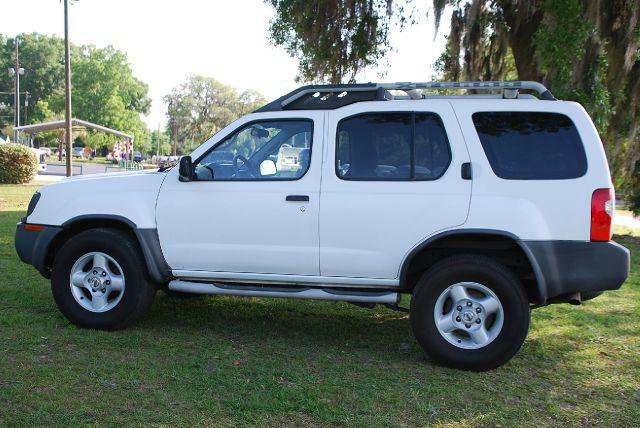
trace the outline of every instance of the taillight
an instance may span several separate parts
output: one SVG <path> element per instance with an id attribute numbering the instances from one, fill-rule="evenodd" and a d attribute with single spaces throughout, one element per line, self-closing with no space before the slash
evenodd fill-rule
<path id="1" fill-rule="evenodd" d="M 612 222 L 614 213 L 615 205 L 612 189 L 596 189 L 592 195 L 591 208 L 591 230 L 590 237 L 591 241 L 609 241 L 612 237 Z"/>

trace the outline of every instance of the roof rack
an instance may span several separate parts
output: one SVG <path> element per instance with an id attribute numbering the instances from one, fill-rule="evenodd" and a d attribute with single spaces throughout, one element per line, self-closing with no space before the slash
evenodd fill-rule
<path id="1" fill-rule="evenodd" d="M 503 98 L 517 98 L 519 89 L 530 90 L 538 93 L 539 99 L 544 100 L 555 101 L 556 99 L 548 89 L 539 82 L 531 81 L 478 81 L 474 82 L 408 82 L 386 83 L 339 84 L 327 85 L 311 85 L 303 86 L 269 103 L 254 112 L 311 109 L 333 109 L 361 101 L 383 101 L 397 99 L 424 99 L 426 95 L 420 90 L 490 90 L 503 89 Z M 389 91 L 404 91 L 406 96 L 394 96 Z"/>

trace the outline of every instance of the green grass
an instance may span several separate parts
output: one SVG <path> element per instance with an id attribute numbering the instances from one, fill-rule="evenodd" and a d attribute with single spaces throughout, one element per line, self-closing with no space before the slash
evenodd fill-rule
<path id="1" fill-rule="evenodd" d="M 640 238 L 640 229 L 627 227 L 627 226 L 618 225 L 614 225 L 614 235 L 630 236 L 638 238 Z"/>
<path id="2" fill-rule="evenodd" d="M 469 373 L 435 366 L 424 355 L 413 338 L 406 314 L 381 309 L 367 310 L 343 303 L 235 298 L 203 298 L 176 300 L 159 293 L 148 317 L 134 328 L 115 333 L 81 330 L 71 325 L 58 311 L 52 299 L 48 281 L 17 259 L 14 248 L 14 228 L 36 186 L 0 186 L 0 353 L 0 426 L 76 426 L 81 425 L 144 426 L 202 425 L 225 426 L 532 426 L 637 426 L 640 416 L 640 258 L 640 239 L 629 236 L 615 237 L 632 250 L 633 264 L 631 277 L 621 290 L 610 292 L 581 306 L 556 305 L 535 310 L 528 339 L 513 360 L 501 368 L 487 373 Z"/>

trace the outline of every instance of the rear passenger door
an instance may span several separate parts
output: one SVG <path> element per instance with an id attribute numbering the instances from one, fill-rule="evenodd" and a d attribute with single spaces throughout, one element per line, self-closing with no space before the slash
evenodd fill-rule
<path id="1" fill-rule="evenodd" d="M 384 103 L 360 103 L 328 113 L 328 132 L 322 173 L 320 213 L 320 270 L 322 276 L 357 278 L 397 279 L 402 262 L 408 253 L 425 239 L 439 231 L 461 225 L 467 218 L 471 192 L 471 181 L 461 178 L 461 166 L 470 159 L 450 102 L 442 100 L 420 102 L 420 108 L 402 109 L 403 101 Z"/>

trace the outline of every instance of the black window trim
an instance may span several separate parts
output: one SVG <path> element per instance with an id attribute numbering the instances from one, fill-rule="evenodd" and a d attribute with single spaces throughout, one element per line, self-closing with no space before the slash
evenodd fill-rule
<path id="1" fill-rule="evenodd" d="M 198 165 L 199 162 L 213 151 L 219 146 L 224 143 L 232 136 L 244 128 L 251 126 L 258 123 L 271 122 L 310 122 L 311 126 L 311 138 L 309 152 L 309 164 L 304 174 L 296 178 L 262 178 L 258 179 L 254 178 L 230 179 L 220 179 L 206 180 L 194 180 L 200 182 L 274 182 L 297 181 L 306 176 L 311 167 L 313 151 L 315 124 L 314 119 L 307 117 L 287 117 L 285 118 L 275 118 L 255 119 L 238 126 L 228 133 L 221 139 L 193 162 L 194 168 Z"/>
<path id="2" fill-rule="evenodd" d="M 387 111 L 363 112 L 344 117 L 339 120 L 336 128 L 335 153 L 335 159 L 334 163 L 335 169 L 335 173 L 338 179 L 346 181 L 371 181 L 375 182 L 379 181 L 386 182 L 410 182 L 433 181 L 438 180 L 444 176 L 451 165 L 453 158 L 451 147 L 446 128 L 440 114 L 432 111 L 414 111 L 394 110 Z M 381 114 L 411 114 L 411 139 L 410 162 L 410 178 L 352 178 L 341 176 L 339 166 L 339 147 L 338 149 L 340 128 L 344 121 L 358 117 Z M 447 150 L 449 155 L 447 163 L 439 176 L 431 178 L 415 178 L 415 118 L 416 114 L 432 114 L 436 117 L 442 128 L 444 134 Z"/>
<path id="3" fill-rule="evenodd" d="M 501 180 L 510 181 L 553 181 L 560 180 L 564 181 L 569 180 L 576 180 L 586 176 L 590 168 L 589 157 L 586 150 L 583 137 L 578 127 L 569 115 L 561 112 L 544 110 L 546 111 L 532 110 L 476 110 L 471 113 L 470 119 L 486 160 L 490 167 L 495 177 Z M 572 124 L 575 129 L 580 141 L 582 150 L 585 156 L 585 168 L 583 174 L 574 177 L 566 178 L 505 178 L 499 175 L 495 170 L 482 143 L 480 136 L 475 124 L 473 116 L 478 113 L 523 113 L 532 114 L 530 113 L 554 114 L 566 117 Z"/>

